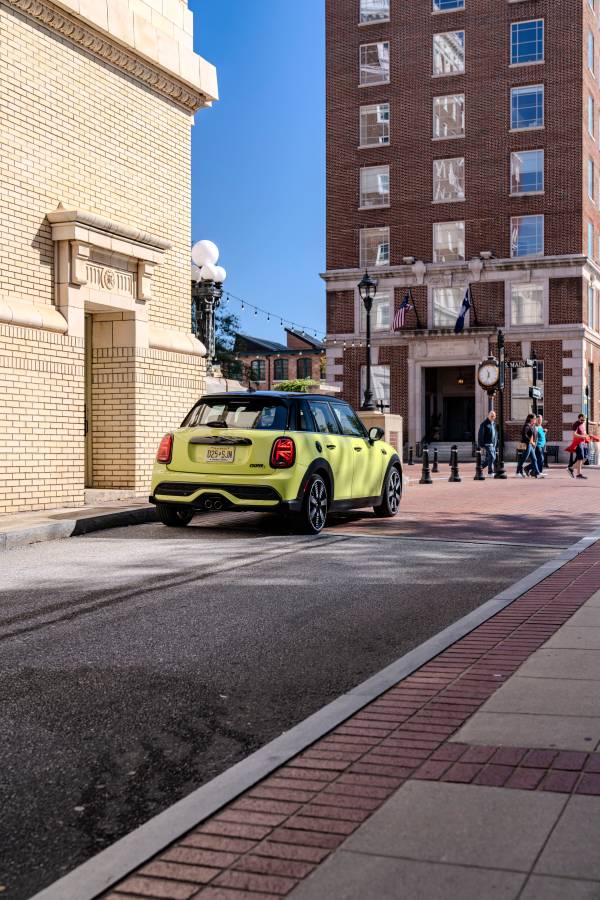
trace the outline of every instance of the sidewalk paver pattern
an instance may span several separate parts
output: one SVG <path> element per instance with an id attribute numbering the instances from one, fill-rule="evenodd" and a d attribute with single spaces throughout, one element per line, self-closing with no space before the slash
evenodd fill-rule
<path id="1" fill-rule="evenodd" d="M 600 693 L 600 654 L 594 634 L 582 634 L 600 627 L 600 543 L 596 543 L 506 608 L 369 705 L 122 882 L 107 895 L 113 900 L 156 898 L 219 900 L 270 900 L 288 895 L 296 900 L 385 900 L 402 896 L 415 900 L 502 898 L 508 900 L 600 898 L 600 714 L 594 698 Z M 496 741 L 487 740 L 488 717 L 497 718 Z M 550 708 L 546 683 L 555 691 L 556 704 Z M 551 724 L 536 730 L 537 719 Z"/>

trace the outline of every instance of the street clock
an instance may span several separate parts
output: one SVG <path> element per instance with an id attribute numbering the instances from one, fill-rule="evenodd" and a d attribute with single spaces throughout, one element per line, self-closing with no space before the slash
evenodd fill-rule
<path id="1" fill-rule="evenodd" d="M 500 367 L 498 362 L 494 357 L 490 357 L 479 365 L 477 375 L 480 386 L 485 390 L 492 393 L 498 386 L 500 378 Z"/>

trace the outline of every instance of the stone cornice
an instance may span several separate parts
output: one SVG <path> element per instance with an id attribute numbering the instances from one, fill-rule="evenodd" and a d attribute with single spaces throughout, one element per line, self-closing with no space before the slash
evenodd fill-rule
<path id="1" fill-rule="evenodd" d="M 0 0 L 0 2 L 17 11 L 32 18 L 42 25 L 96 56 L 165 97 L 189 113 L 193 113 L 210 101 L 202 92 L 195 90 L 159 68 L 144 60 L 115 41 L 57 7 L 48 0 Z"/>
<path id="2" fill-rule="evenodd" d="M 77 229 L 90 229 L 94 232 L 100 232 L 160 251 L 165 251 L 173 247 L 171 242 L 131 226 L 111 220 L 98 214 L 85 210 L 68 210 L 60 207 L 46 215 L 53 228 L 53 239 L 87 239 L 77 232 Z M 56 226 L 63 226 L 57 238 L 54 233 Z"/>

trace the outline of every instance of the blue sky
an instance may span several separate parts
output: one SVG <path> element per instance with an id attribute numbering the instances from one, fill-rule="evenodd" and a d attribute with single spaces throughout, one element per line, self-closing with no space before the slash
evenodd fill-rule
<path id="1" fill-rule="evenodd" d="M 318 275 L 325 265 L 324 27 L 324 0 L 190 0 L 189 5 L 195 15 L 195 49 L 218 67 L 221 100 L 210 109 L 197 113 L 192 142 L 192 240 L 209 238 L 217 243 L 221 251 L 220 263 L 228 270 L 226 289 L 252 303 L 291 320 L 324 331 L 324 284 Z M 284 338 L 279 321 L 255 316 L 232 301 L 230 307 L 240 318 L 240 330 L 274 339 Z"/>

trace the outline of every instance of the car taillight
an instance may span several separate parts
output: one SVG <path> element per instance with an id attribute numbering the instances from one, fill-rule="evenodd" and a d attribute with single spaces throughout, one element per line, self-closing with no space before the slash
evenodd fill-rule
<path id="1" fill-rule="evenodd" d="M 173 443 L 173 434 L 166 434 L 162 439 L 159 445 L 156 457 L 157 462 L 169 464 L 171 462 Z"/>
<path id="2" fill-rule="evenodd" d="M 286 437 L 281 437 L 276 439 L 272 447 L 270 462 L 271 468 L 288 468 L 293 466 L 295 462 L 295 445 L 293 439 Z"/>

